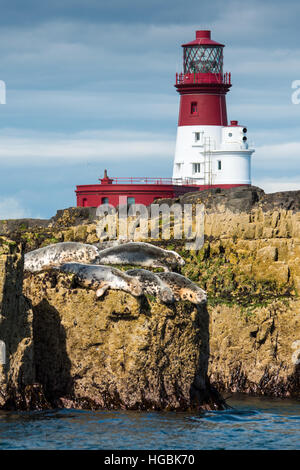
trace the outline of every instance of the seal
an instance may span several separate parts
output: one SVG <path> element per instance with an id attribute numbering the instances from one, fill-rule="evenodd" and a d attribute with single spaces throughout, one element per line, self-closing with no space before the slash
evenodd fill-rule
<path id="1" fill-rule="evenodd" d="M 159 247 L 143 242 L 129 242 L 116 246 L 110 247 L 100 251 L 98 260 L 99 264 L 120 265 L 128 265 L 149 267 L 156 268 L 163 268 L 165 272 L 175 269 L 179 266 L 183 266 L 185 262 L 181 256 L 174 251 L 169 250 L 165 250 Z"/>
<path id="2" fill-rule="evenodd" d="M 157 296 L 160 301 L 164 303 L 173 303 L 175 299 L 173 294 L 171 290 L 155 273 L 148 271 L 144 269 L 132 269 L 126 271 L 126 274 L 137 278 L 140 282 L 143 288 L 144 293 L 152 295 Z"/>
<path id="3" fill-rule="evenodd" d="M 177 273 L 171 272 L 165 272 L 163 273 L 156 273 L 159 278 L 167 285 L 169 286 L 173 293 L 175 300 L 187 300 L 197 305 L 207 303 L 207 293 L 190 280 L 184 276 Z"/>
<path id="4" fill-rule="evenodd" d="M 96 262 L 99 252 L 98 248 L 93 245 L 75 242 L 62 242 L 60 243 L 54 244 L 34 250 L 25 254 L 24 261 L 24 268 L 26 271 L 35 272 L 50 268 L 68 262 L 74 262 L 91 263 Z"/>
<path id="5" fill-rule="evenodd" d="M 143 295 L 143 289 L 141 283 L 137 278 L 129 276 L 129 275 L 115 268 L 107 266 L 87 264 L 73 263 L 65 263 L 57 267 L 53 268 L 62 272 L 75 274 L 75 280 L 79 285 L 96 291 L 96 296 L 101 297 L 108 289 L 121 290 L 131 294 L 136 297 Z"/>

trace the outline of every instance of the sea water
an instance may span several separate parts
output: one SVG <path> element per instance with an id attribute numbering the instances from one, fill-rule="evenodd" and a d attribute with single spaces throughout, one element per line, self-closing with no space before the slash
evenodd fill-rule
<path id="1" fill-rule="evenodd" d="M 34 412 L 0 412 L 0 450 L 13 449 L 93 449 L 120 450 L 124 449 L 135 450 L 141 449 L 152 450 L 191 450 L 214 449 L 300 449 L 300 401 L 234 396 L 226 402 L 233 408 L 223 411 L 213 411 L 201 413 L 167 412 L 103 411 L 57 410 Z"/>

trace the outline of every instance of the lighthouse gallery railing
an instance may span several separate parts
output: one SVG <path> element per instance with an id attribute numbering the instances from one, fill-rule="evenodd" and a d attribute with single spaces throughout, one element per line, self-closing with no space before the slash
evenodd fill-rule
<path id="1" fill-rule="evenodd" d="M 231 73 L 223 73 L 225 74 L 217 73 L 185 73 L 187 74 L 180 73 L 176 73 L 176 85 L 189 84 L 220 84 L 231 85 Z"/>
<path id="2" fill-rule="evenodd" d="M 193 185 L 197 186 L 197 184 L 193 178 L 176 179 L 172 178 L 152 177 L 109 177 L 112 182 L 111 184 L 134 184 L 169 185 Z"/>

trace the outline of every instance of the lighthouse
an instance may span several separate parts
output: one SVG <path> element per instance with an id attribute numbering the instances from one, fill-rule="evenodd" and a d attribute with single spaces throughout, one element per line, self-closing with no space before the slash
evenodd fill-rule
<path id="1" fill-rule="evenodd" d="M 210 186 L 229 187 L 251 184 L 251 159 L 254 149 L 248 148 L 247 135 L 247 128 L 234 120 L 227 122 L 226 95 L 231 87 L 231 73 L 223 73 L 223 53 L 224 45 L 211 39 L 211 32 L 206 30 L 196 31 L 196 39 L 183 45 L 183 71 L 176 75 L 176 82 L 175 86 L 180 96 L 180 103 L 176 145 L 173 169 L 173 180 L 175 184 L 195 184 L 204 187 Z"/>
<path id="2" fill-rule="evenodd" d="M 134 204 L 140 204 L 149 205 L 158 199 L 179 197 L 188 192 L 194 192 L 216 187 L 227 188 L 251 184 L 251 156 L 255 149 L 248 149 L 247 134 L 247 128 L 233 119 L 228 125 L 226 105 L 226 95 L 231 87 L 231 73 L 223 73 L 223 51 L 224 45 L 212 40 L 210 30 L 196 31 L 196 40 L 183 45 L 183 71 L 176 75 L 176 82 L 175 86 L 180 95 L 180 105 L 177 136 L 172 178 L 124 176 L 108 177 L 106 169 L 103 176 L 98 184 L 78 185 L 76 191 L 78 207 L 94 207 L 108 203 L 116 207 L 121 203 L 130 206 Z"/>

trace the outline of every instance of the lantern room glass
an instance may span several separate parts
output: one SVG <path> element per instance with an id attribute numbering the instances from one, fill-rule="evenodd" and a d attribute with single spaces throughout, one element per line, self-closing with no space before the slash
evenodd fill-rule
<path id="1" fill-rule="evenodd" d="M 218 73 L 223 74 L 223 48 L 218 46 L 210 47 L 212 46 L 195 46 L 191 47 L 184 47 L 184 73 Z"/>

